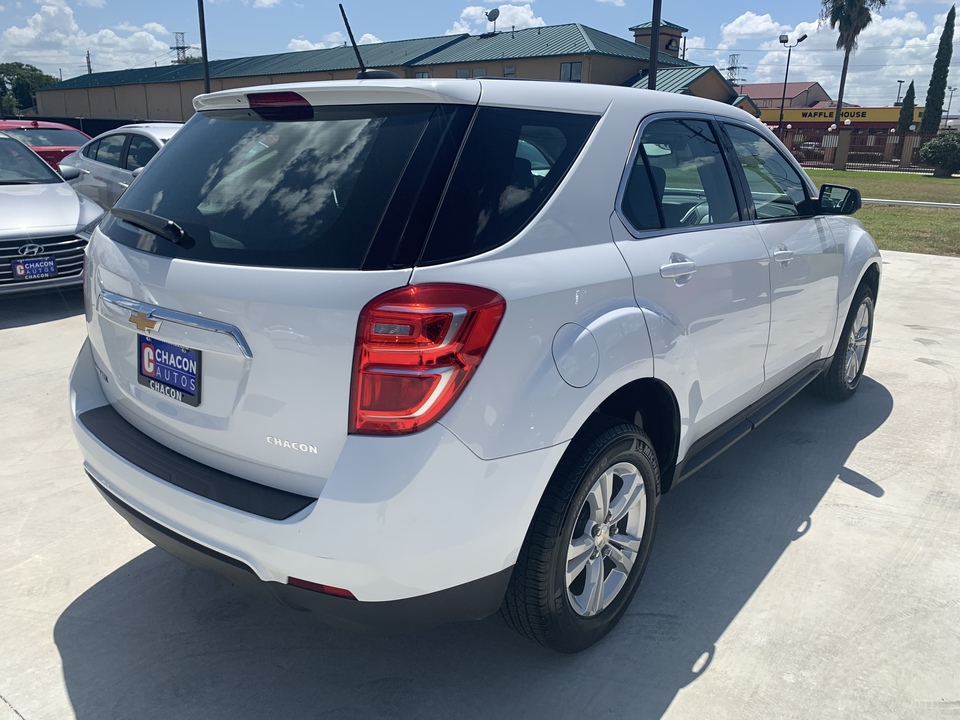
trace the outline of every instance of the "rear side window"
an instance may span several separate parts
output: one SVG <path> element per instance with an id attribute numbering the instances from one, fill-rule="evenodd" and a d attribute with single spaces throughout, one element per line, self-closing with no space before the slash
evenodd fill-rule
<path id="1" fill-rule="evenodd" d="M 148 212 L 181 225 L 192 241 L 176 245 L 111 216 L 101 229 L 117 242 L 159 255 L 230 264 L 327 269 L 360 269 L 410 159 L 438 106 L 404 104 L 309 107 L 306 116 L 265 118 L 250 110 L 198 113 L 172 138 L 159 158 L 120 199 L 116 207 Z"/>
<path id="2" fill-rule="evenodd" d="M 716 137 L 709 123 L 701 120 L 678 118 L 653 121 L 643 131 L 636 161 L 627 182 L 621 207 L 625 216 L 637 230 L 655 229 L 661 226 L 668 228 L 722 224 L 739 221 L 740 217 L 731 179 Z"/>
<path id="3" fill-rule="evenodd" d="M 127 136 L 122 134 L 117 135 L 112 135 L 101 139 L 99 146 L 97 150 L 95 160 L 101 163 L 112 166 L 119 167 L 123 146 Z"/>
<path id="4" fill-rule="evenodd" d="M 421 260 L 421 264 L 435 264 L 476 255 L 504 244 L 518 233 L 536 214 L 557 187 L 579 153 L 598 119 L 594 116 L 552 112 L 497 108 L 479 108 L 440 208 Z"/>

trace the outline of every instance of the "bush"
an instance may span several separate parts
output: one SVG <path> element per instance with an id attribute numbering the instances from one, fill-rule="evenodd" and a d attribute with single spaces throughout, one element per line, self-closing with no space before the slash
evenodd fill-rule
<path id="1" fill-rule="evenodd" d="M 960 131 L 946 131 L 926 143 L 920 150 L 920 158 L 926 163 L 934 166 L 934 177 L 948 177 L 954 173 L 960 172 Z"/>
<path id="2" fill-rule="evenodd" d="M 853 151 L 848 153 L 847 162 L 852 163 L 880 163 L 884 160 L 882 152 Z"/>

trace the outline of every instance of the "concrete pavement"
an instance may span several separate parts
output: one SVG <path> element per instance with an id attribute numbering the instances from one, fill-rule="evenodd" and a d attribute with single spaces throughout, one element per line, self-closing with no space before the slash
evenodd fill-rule
<path id="1" fill-rule="evenodd" d="M 836 406 L 802 394 L 735 448 L 663 498 L 657 547 L 628 616 L 607 640 L 577 657 L 555 655 L 510 633 L 497 618 L 398 637 L 363 636 L 335 630 L 260 597 L 251 597 L 177 562 L 142 539 L 105 504 L 84 475 L 67 419 L 66 375 L 85 334 L 79 292 L 0 302 L 0 720 L 151 718 L 660 718 L 960 718 L 960 259 L 886 252 L 874 340 L 862 389 L 852 401 Z"/>

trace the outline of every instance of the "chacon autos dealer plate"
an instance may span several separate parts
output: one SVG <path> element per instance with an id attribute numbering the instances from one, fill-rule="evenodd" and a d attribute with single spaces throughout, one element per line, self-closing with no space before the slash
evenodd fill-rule
<path id="1" fill-rule="evenodd" d="M 45 279 L 57 276 L 56 260 L 52 257 L 36 257 L 23 259 L 13 260 L 11 264 L 12 265 L 13 277 L 15 281 L 25 281 Z"/>
<path id="2" fill-rule="evenodd" d="M 200 404 L 201 372 L 201 351 L 182 347 L 138 334 L 138 381 L 141 385 L 170 398 L 195 407 Z"/>

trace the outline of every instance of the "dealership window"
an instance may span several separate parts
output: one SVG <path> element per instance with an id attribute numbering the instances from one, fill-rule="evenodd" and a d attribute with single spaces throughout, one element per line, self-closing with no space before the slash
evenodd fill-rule
<path id="1" fill-rule="evenodd" d="M 516 77 L 516 66 L 504 66 L 503 77 Z"/>
<path id="2" fill-rule="evenodd" d="M 471 76 L 468 69 L 458 69 L 456 72 L 456 77 L 459 79 L 467 79 Z"/>
<path id="3" fill-rule="evenodd" d="M 473 68 L 473 78 L 481 78 L 486 77 L 487 73 L 485 68 Z"/>
<path id="4" fill-rule="evenodd" d="M 560 76 L 560 81 L 569 82 L 581 82 L 582 72 L 582 62 L 566 62 L 561 63 Z"/>
<path id="5" fill-rule="evenodd" d="M 429 71 L 418 71 L 415 75 L 416 78 L 430 78 L 430 74 Z"/>

